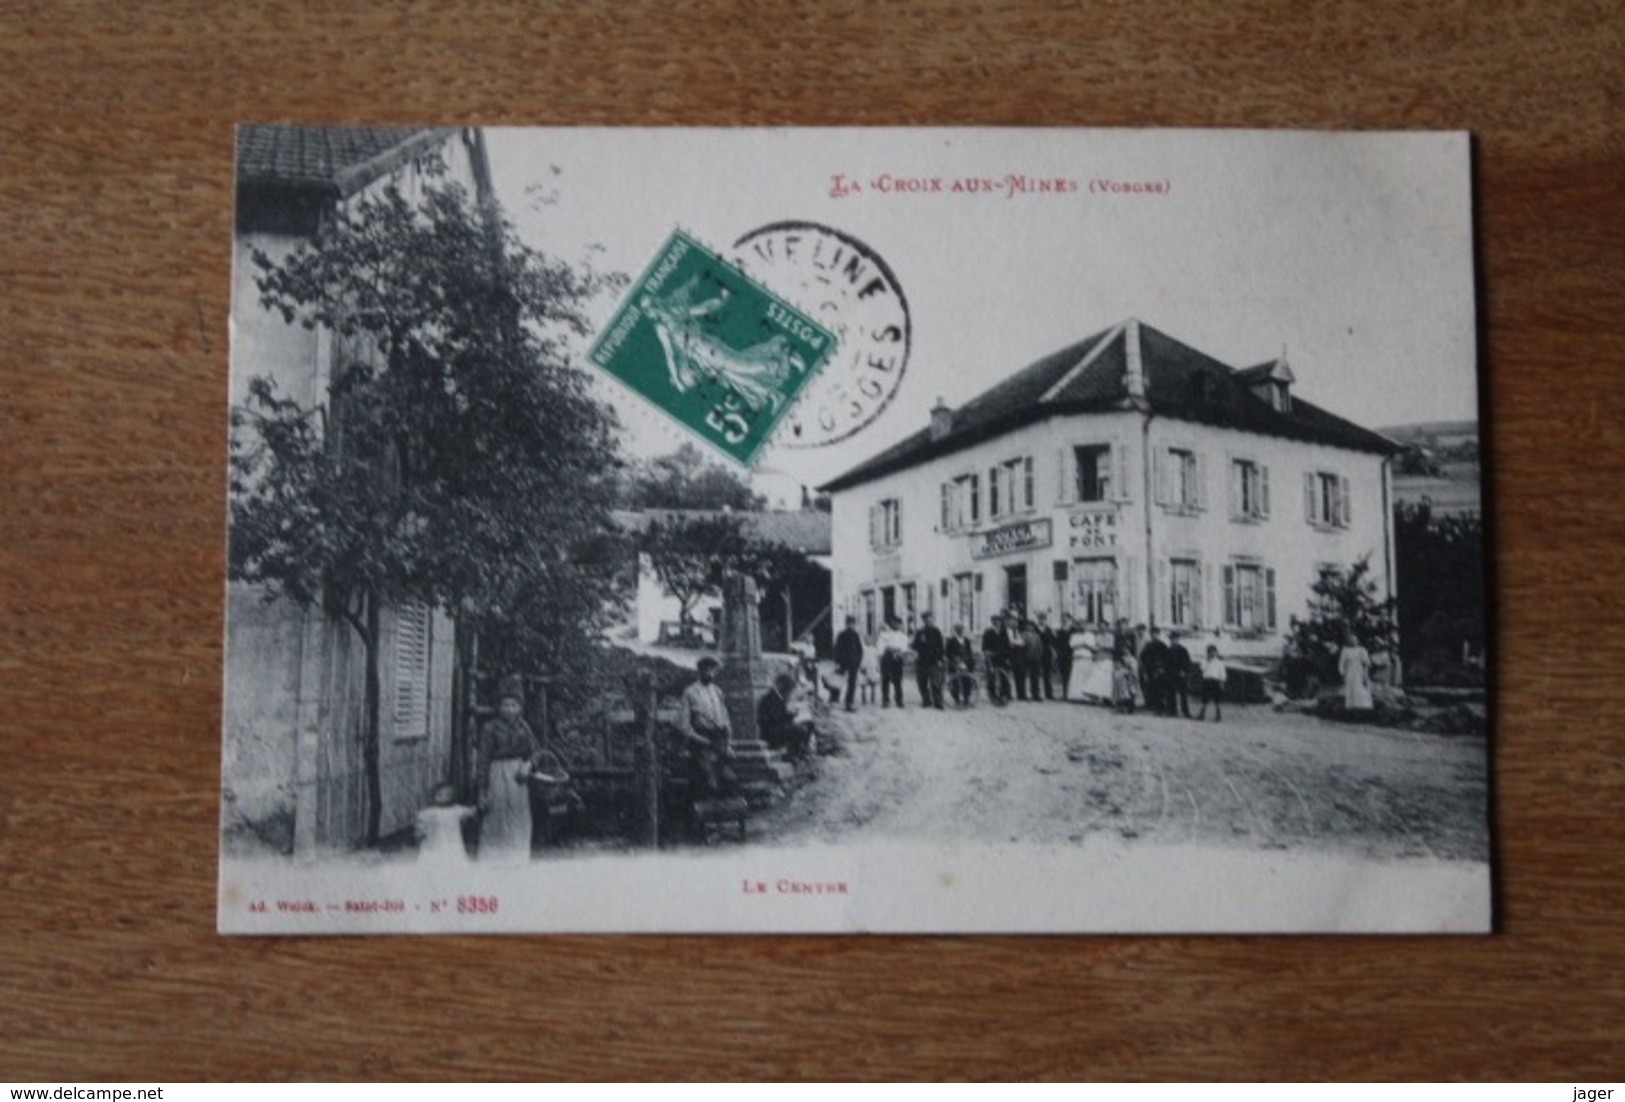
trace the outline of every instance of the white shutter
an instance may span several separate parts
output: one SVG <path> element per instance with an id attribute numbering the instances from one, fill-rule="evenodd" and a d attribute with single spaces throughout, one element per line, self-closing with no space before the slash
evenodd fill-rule
<path id="1" fill-rule="evenodd" d="M 1228 463 L 1228 485 L 1229 507 L 1230 514 L 1233 519 L 1241 516 L 1241 494 L 1242 466 L 1232 458 Z"/>
<path id="2" fill-rule="evenodd" d="M 1316 522 L 1315 501 L 1315 475 L 1311 472 L 1304 475 L 1304 492 L 1305 520 L 1312 525 Z"/>
<path id="3" fill-rule="evenodd" d="M 952 482 L 944 481 L 940 487 L 940 531 L 945 532 L 950 531 L 952 524 L 950 501 Z"/>
<path id="4" fill-rule="evenodd" d="M 1155 582 L 1156 594 L 1152 597 L 1151 605 L 1155 610 L 1159 605 L 1166 613 L 1164 623 L 1173 624 L 1175 620 L 1173 607 L 1174 603 L 1170 575 L 1169 563 L 1166 558 L 1159 557 L 1155 564 Z M 1152 616 L 1153 621 L 1158 617 Z"/>
<path id="5" fill-rule="evenodd" d="M 1160 506 L 1167 506 L 1170 500 L 1169 485 L 1169 475 L 1173 457 L 1164 449 L 1155 447 L 1152 451 L 1152 483 L 1154 490 L 1154 503 Z"/>
<path id="6" fill-rule="evenodd" d="M 1192 604 L 1193 608 L 1193 626 L 1200 629 L 1210 622 L 1207 615 L 1205 602 L 1209 584 L 1211 565 L 1203 562 L 1193 573 L 1192 582 L 1194 589 Z"/>
<path id="7" fill-rule="evenodd" d="M 406 604 L 396 610 L 394 649 L 395 680 L 393 717 L 395 738 L 400 739 L 428 736 L 428 692 L 431 638 L 430 610 L 422 604 Z"/>
<path id="8" fill-rule="evenodd" d="M 1123 566 L 1118 579 L 1118 590 L 1119 616 L 1126 618 L 1132 623 L 1136 622 L 1138 605 L 1137 598 L 1137 575 L 1135 555 L 1124 555 Z"/>
<path id="9" fill-rule="evenodd" d="M 1057 472 L 1058 484 L 1057 503 L 1063 505 L 1072 504 L 1076 499 L 1075 457 L 1072 447 L 1062 447 L 1057 452 Z"/>
<path id="10" fill-rule="evenodd" d="M 1260 516 L 1266 518 L 1271 515 L 1271 503 L 1269 477 L 1269 471 L 1267 466 L 1258 466 L 1259 476 Z"/>
<path id="11" fill-rule="evenodd" d="M 1351 490 L 1349 478 L 1345 476 L 1339 478 L 1340 500 L 1340 506 L 1338 522 L 1342 527 L 1349 527 L 1351 523 Z"/>
<path id="12" fill-rule="evenodd" d="M 1205 459 L 1197 452 L 1193 457 L 1196 498 L 1195 504 L 1198 509 L 1205 510 L 1208 506 L 1207 483 L 1207 472 Z"/>
<path id="13" fill-rule="evenodd" d="M 1235 627 L 1239 621 L 1236 596 L 1236 582 L 1234 566 L 1228 564 L 1223 567 L 1223 596 L 1222 621 L 1225 627 Z"/>
<path id="14" fill-rule="evenodd" d="M 1126 445 L 1115 445 L 1113 449 L 1115 460 L 1115 499 L 1121 502 L 1126 502 L 1132 500 L 1131 484 L 1129 478 L 1129 471 L 1128 450 Z"/>

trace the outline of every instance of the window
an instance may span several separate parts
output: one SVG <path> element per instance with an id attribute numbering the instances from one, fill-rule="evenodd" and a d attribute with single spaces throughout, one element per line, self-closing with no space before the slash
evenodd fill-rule
<path id="1" fill-rule="evenodd" d="M 1232 519 L 1252 521 L 1257 521 L 1270 517 L 1269 473 L 1267 468 L 1248 459 L 1233 459 L 1231 466 L 1230 489 L 1230 506 Z"/>
<path id="2" fill-rule="evenodd" d="M 884 623 L 889 625 L 892 621 L 898 618 L 897 596 L 895 587 L 887 586 L 881 589 L 882 618 Z"/>
<path id="3" fill-rule="evenodd" d="M 1244 633 L 1258 633 L 1275 629 L 1276 623 L 1275 571 L 1256 563 L 1235 563 L 1224 566 L 1225 627 Z"/>
<path id="4" fill-rule="evenodd" d="M 980 518 L 980 475 L 973 473 L 960 476 L 942 484 L 942 509 L 941 526 L 943 531 L 956 531 L 971 527 L 978 523 Z"/>
<path id="5" fill-rule="evenodd" d="M 1082 502 L 1102 502 L 1112 499 L 1112 448 L 1108 445 L 1092 445 L 1073 448 L 1075 464 L 1075 500 Z"/>
<path id="6" fill-rule="evenodd" d="M 864 633 L 866 637 L 873 638 L 877 635 L 876 604 L 874 591 L 870 590 L 862 592 L 864 623 L 865 628 Z"/>
<path id="7" fill-rule="evenodd" d="M 954 614 L 955 621 L 965 623 L 968 631 L 979 630 L 980 620 L 975 579 L 971 573 L 956 575 L 953 580 L 955 601 Z"/>
<path id="8" fill-rule="evenodd" d="M 871 546 L 877 548 L 888 548 L 901 545 L 901 500 L 893 498 L 882 501 L 872 506 L 870 514 L 870 532 Z"/>
<path id="9" fill-rule="evenodd" d="M 1073 563 L 1072 576 L 1073 596 L 1072 613 L 1082 623 L 1103 626 L 1112 624 L 1116 618 L 1117 590 L 1117 568 L 1115 560 L 1110 558 L 1078 559 Z"/>
<path id="10" fill-rule="evenodd" d="M 902 616 L 905 623 L 912 623 L 916 621 L 917 609 L 917 593 L 916 584 L 911 582 L 901 585 L 902 607 Z"/>
<path id="11" fill-rule="evenodd" d="M 1204 508 L 1206 504 L 1205 486 L 1199 458 L 1193 450 L 1185 448 L 1169 448 L 1156 454 L 1156 468 L 1154 476 L 1157 503 L 1175 511 L 1192 512 Z"/>
<path id="12" fill-rule="evenodd" d="M 1347 528 L 1350 522 L 1350 488 L 1348 479 L 1331 472 L 1309 472 L 1304 475 L 1304 485 L 1306 520 L 1313 526 L 1324 528 Z"/>
<path id="13" fill-rule="evenodd" d="M 1030 456 L 1011 460 L 989 469 L 989 516 L 994 518 L 1034 509 L 1035 491 L 1033 461 Z"/>
<path id="14" fill-rule="evenodd" d="M 1194 629 L 1201 627 L 1202 591 L 1201 563 L 1193 559 L 1176 559 L 1169 562 L 1170 625 Z"/>
<path id="15" fill-rule="evenodd" d="M 394 650 L 395 682 L 394 715 L 394 734 L 397 739 L 421 738 L 428 736 L 430 655 L 431 635 L 430 610 L 422 604 L 406 604 L 396 610 Z"/>

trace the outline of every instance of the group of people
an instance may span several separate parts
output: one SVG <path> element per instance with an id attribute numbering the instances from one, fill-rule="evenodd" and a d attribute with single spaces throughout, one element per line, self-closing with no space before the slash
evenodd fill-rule
<path id="1" fill-rule="evenodd" d="M 916 628 L 892 617 L 875 638 L 882 708 L 904 708 L 903 676 L 911 653 L 920 705 L 943 709 L 944 693 L 957 704 L 968 703 L 973 690 L 972 679 L 980 672 L 990 697 L 998 702 L 1071 700 L 1105 702 L 1130 713 L 1141 703 L 1159 715 L 1204 719 L 1210 701 L 1218 721 L 1227 674 L 1216 647 L 1210 644 L 1200 664 L 1199 714 L 1191 717 L 1190 684 L 1197 662 L 1176 631 L 1165 642 L 1159 629 L 1132 628 L 1121 618 L 1112 631 L 1098 633 L 1064 616 L 1060 628 L 1051 627 L 1044 611 L 1028 618 L 1017 608 L 996 613 L 977 641 L 957 623 L 946 637 L 926 612 Z M 835 659 L 847 711 L 856 711 L 860 682 L 868 678 L 868 650 L 852 615 L 835 640 Z"/>

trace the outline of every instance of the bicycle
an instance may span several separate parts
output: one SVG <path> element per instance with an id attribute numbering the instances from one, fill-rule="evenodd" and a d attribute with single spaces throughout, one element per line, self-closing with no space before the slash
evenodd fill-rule
<path id="1" fill-rule="evenodd" d="M 987 690 L 988 699 L 997 707 L 1005 707 L 1015 696 L 1015 684 L 1013 676 L 1007 668 L 1001 665 L 990 665 L 988 671 L 989 684 Z"/>
<path id="2" fill-rule="evenodd" d="M 972 707 L 980 690 L 980 683 L 974 671 L 966 668 L 963 664 L 955 662 L 949 673 L 946 688 L 950 698 L 956 707 L 964 709 Z"/>

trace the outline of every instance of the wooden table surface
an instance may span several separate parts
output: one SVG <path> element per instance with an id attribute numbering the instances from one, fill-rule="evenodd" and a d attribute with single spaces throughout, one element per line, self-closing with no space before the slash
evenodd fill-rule
<path id="1" fill-rule="evenodd" d="M 861 3 L 525 5 L 457 0 L 437 5 L 18 3 L 0 5 L 0 338 L 0 800 L 0 1079 L 263 1077 L 984 1077 L 1539 1078 L 1579 1082 L 1621 1075 L 1625 1006 L 1621 705 L 1625 705 L 1624 372 L 1623 11 L 1618 3 L 1212 4 L 927 4 L 876 11 Z M 571 938 L 223 939 L 213 934 L 221 699 L 225 400 L 234 121 L 580 124 L 994 124 L 1466 129 L 1475 133 L 1479 253 L 1500 641 L 1495 745 L 1499 934 L 1485 938 Z"/>

